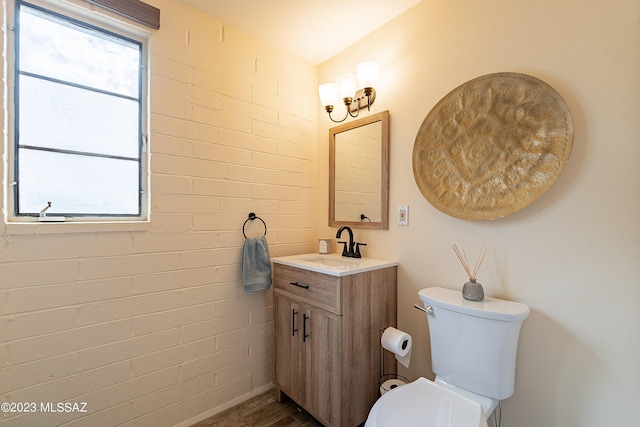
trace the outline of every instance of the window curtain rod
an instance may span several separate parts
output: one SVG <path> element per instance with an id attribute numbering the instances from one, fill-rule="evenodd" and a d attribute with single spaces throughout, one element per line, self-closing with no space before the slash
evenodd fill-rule
<path id="1" fill-rule="evenodd" d="M 160 10 L 139 0 L 85 0 L 90 3 L 115 13 L 133 20 L 151 28 L 158 29 L 160 28 Z"/>

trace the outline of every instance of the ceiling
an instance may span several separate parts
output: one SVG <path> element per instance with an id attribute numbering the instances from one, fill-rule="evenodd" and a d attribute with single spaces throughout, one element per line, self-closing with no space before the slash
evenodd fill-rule
<path id="1" fill-rule="evenodd" d="M 182 0 L 182 1 L 241 29 L 261 39 L 314 65 L 320 64 L 359 40 L 417 3 L 422 0 L 193 0 Z"/>

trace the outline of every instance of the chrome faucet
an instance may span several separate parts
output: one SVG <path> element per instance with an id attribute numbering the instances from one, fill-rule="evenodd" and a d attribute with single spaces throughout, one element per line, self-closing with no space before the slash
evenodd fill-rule
<path id="1" fill-rule="evenodd" d="M 337 230 L 336 238 L 341 238 L 341 234 L 345 229 L 349 235 L 349 242 L 338 242 L 344 244 L 344 248 L 341 256 L 350 257 L 355 257 L 354 247 L 355 243 L 353 237 L 353 233 L 350 227 L 346 226 L 342 226 Z"/>

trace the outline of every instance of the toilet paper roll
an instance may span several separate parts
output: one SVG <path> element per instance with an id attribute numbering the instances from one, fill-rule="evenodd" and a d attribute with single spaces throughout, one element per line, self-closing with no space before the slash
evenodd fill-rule
<path id="1" fill-rule="evenodd" d="M 406 382 L 402 380 L 398 379 L 391 379 L 382 383 L 380 387 L 380 395 L 383 395 L 389 391 L 400 386 L 406 385 Z"/>
<path id="2" fill-rule="evenodd" d="M 387 327 L 383 333 L 381 340 L 381 344 L 383 348 L 395 354 L 396 359 L 404 366 L 408 368 L 410 361 L 412 343 L 411 336 L 405 332 L 392 327 Z"/>

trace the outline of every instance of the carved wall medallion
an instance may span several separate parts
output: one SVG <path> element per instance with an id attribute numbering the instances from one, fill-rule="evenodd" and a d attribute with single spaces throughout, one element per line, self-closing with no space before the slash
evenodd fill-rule
<path id="1" fill-rule="evenodd" d="M 429 113 L 418 131 L 413 150 L 413 171 L 416 182 L 424 197 L 435 207 L 448 215 L 467 220 L 487 220 L 499 218 L 518 211 L 534 202 L 550 188 L 562 172 L 570 156 L 573 140 L 573 125 L 570 111 L 561 96 L 548 84 L 531 76 L 515 73 L 497 73 L 476 78 L 456 88 L 443 98 Z"/>

